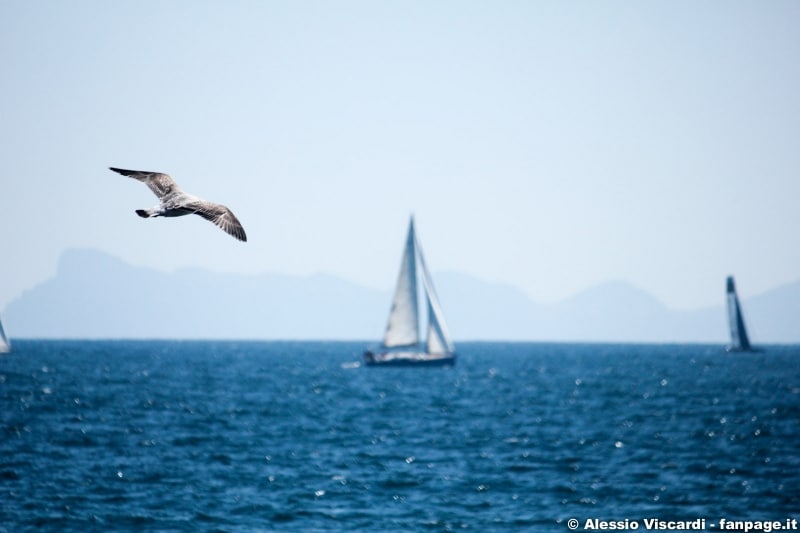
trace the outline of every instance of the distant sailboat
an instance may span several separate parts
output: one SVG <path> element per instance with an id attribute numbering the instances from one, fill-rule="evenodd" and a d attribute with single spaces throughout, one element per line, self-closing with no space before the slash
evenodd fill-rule
<path id="1" fill-rule="evenodd" d="M 753 351 L 746 330 L 738 297 L 736 291 L 733 277 L 728 275 L 726 284 L 727 308 L 731 340 L 730 344 L 727 348 L 728 351 Z"/>
<path id="2" fill-rule="evenodd" d="M 432 366 L 453 365 L 455 361 L 455 351 L 447 330 L 440 305 L 434 289 L 431 277 L 415 234 L 413 216 L 410 222 L 396 288 L 382 345 L 378 350 L 368 350 L 364 355 L 365 364 L 369 366 Z M 422 288 L 427 304 L 427 337 L 424 347 L 420 343 L 420 318 L 418 298 L 418 265 L 422 284 Z"/>
<path id="3" fill-rule="evenodd" d="M 0 353 L 5 353 L 10 352 L 11 348 L 10 343 L 7 338 L 3 329 L 2 322 L 0 322 Z"/>

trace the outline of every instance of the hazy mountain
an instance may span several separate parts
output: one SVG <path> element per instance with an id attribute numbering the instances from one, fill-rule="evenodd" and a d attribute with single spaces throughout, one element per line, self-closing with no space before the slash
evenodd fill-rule
<path id="1" fill-rule="evenodd" d="M 513 286 L 490 284 L 465 275 L 449 273 L 437 276 L 437 288 L 455 337 L 473 338 L 515 340 L 633 342 L 724 342 L 727 338 L 727 320 L 723 307 L 689 312 L 674 311 L 667 308 L 651 295 L 624 282 L 609 282 L 583 291 L 562 302 L 548 305 L 535 303 Z"/>
<path id="2" fill-rule="evenodd" d="M 763 338 L 767 341 L 787 343 L 800 343 L 800 281 L 776 288 L 747 300 L 743 304 L 745 319 L 751 339 L 756 342 Z"/>
<path id="3" fill-rule="evenodd" d="M 19 338 L 228 338 L 251 339 L 380 339 L 390 304 L 391 293 L 369 289 L 332 276 L 243 275 L 215 273 L 198 269 L 185 269 L 168 273 L 130 265 L 99 251 L 70 249 L 61 256 L 56 275 L 10 302 L 3 316 L 8 335 Z M 457 272 L 435 275 L 437 288 L 454 339 L 473 339 L 496 340 L 643 342 L 726 342 L 728 334 L 722 295 L 719 307 L 689 312 L 670 310 L 649 294 L 623 282 L 612 282 L 593 287 L 557 304 L 537 304 L 513 286 L 489 283 Z M 754 343 L 800 343 L 800 282 L 772 290 L 743 302 L 746 318 Z"/>
<path id="4" fill-rule="evenodd" d="M 369 331 L 374 337 L 382 330 L 384 318 L 381 313 L 364 311 L 389 308 L 386 295 L 328 276 L 297 277 L 273 275 L 252 276 L 214 273 L 196 269 L 185 269 L 169 273 L 134 267 L 100 252 L 83 250 L 69 250 L 62 255 L 55 277 L 22 294 L 20 298 L 10 303 L 4 316 L 10 335 L 18 337 L 129 338 L 364 338 Z"/>

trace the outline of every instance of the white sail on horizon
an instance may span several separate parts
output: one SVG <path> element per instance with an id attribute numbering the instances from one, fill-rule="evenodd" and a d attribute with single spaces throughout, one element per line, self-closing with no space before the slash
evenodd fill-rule
<path id="1" fill-rule="evenodd" d="M 431 275 L 427 268 L 421 248 L 417 239 L 412 215 L 410 222 L 399 275 L 383 342 L 383 348 L 415 347 L 419 345 L 420 318 L 418 291 L 421 289 L 425 296 L 427 312 L 426 353 L 433 355 L 446 355 L 454 352 L 454 348 L 449 336 L 439 301 L 434 290 Z M 417 280 L 417 260 L 420 265 L 421 288 Z"/>

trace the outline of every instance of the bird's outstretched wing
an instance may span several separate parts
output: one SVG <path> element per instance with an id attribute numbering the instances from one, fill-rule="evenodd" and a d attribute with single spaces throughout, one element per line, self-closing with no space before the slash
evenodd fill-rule
<path id="1" fill-rule="evenodd" d="M 145 183 L 159 199 L 172 192 L 181 191 L 176 182 L 167 174 L 156 172 L 129 170 L 112 167 L 108 167 L 113 171 L 125 176 L 131 177 Z"/>
<path id="2" fill-rule="evenodd" d="M 191 210 L 196 214 L 213 223 L 232 236 L 241 241 L 247 242 L 247 238 L 244 229 L 239 221 L 229 208 L 223 205 L 201 200 L 196 201 L 185 205 L 185 208 Z"/>

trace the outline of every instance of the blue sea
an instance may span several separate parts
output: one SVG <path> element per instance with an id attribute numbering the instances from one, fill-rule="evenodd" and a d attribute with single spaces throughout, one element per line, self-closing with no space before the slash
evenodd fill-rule
<path id="1" fill-rule="evenodd" d="M 800 346 L 769 346 L 761 353 L 727 353 L 720 346 L 502 343 L 461 343 L 455 368 L 363 368 L 358 363 L 365 343 L 311 342 L 50 341 L 17 340 L 12 353 L 0 357 L 0 531 L 226 531 L 570 531 L 573 518 L 583 532 L 594 518 L 645 531 L 644 519 L 706 520 L 707 531 L 719 530 L 719 520 L 788 520 L 800 518 Z"/>

